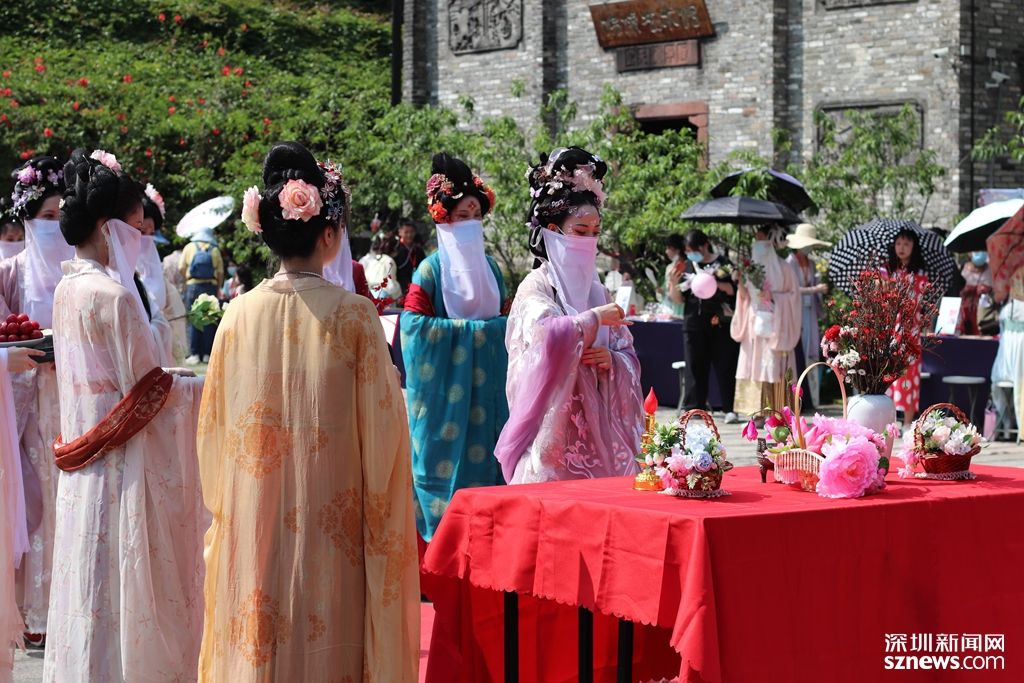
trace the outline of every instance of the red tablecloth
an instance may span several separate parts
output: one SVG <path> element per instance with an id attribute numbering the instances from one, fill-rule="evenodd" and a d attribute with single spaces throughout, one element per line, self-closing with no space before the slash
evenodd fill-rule
<path id="1" fill-rule="evenodd" d="M 726 476 L 724 487 L 734 495 L 712 500 L 685 500 L 631 490 L 631 480 L 623 478 L 460 490 L 453 498 L 423 560 L 437 611 L 427 681 L 501 681 L 502 629 L 500 590 L 523 594 L 521 661 L 524 681 L 571 681 L 577 653 L 573 604 L 663 629 L 678 656 L 681 681 L 736 681 L 1024 680 L 1024 469 L 975 466 L 975 482 L 899 480 L 892 474 L 886 492 L 857 500 L 829 500 L 779 484 L 761 484 L 755 467 L 737 468 Z M 886 644 L 886 634 L 907 634 L 908 656 L 931 653 L 911 651 L 912 634 L 1004 634 L 1006 658 L 1002 672 L 954 671 L 885 671 Z M 598 680 L 613 680 L 614 620 L 597 627 Z M 648 641 L 655 630 L 640 631 L 636 663 L 664 662 Z"/>

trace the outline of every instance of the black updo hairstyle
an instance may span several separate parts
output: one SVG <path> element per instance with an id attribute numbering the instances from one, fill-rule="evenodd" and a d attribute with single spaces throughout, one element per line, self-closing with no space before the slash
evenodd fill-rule
<path id="1" fill-rule="evenodd" d="M 478 198 L 481 208 L 481 216 L 485 216 L 491 210 L 491 201 L 484 189 L 476 184 L 476 177 L 466 163 L 446 152 L 434 154 L 432 158 L 431 176 L 439 174 L 444 176 L 453 184 L 453 190 L 451 194 L 442 192 L 437 194 L 437 198 L 448 214 L 452 212 L 458 203 L 468 195 Z"/>
<path id="2" fill-rule="evenodd" d="M 80 245 L 92 235 L 99 221 L 118 217 L 126 212 L 133 197 L 137 200 L 135 184 L 130 178 L 116 173 L 96 160 L 90 158 L 83 149 L 74 150 L 64 169 L 65 187 L 60 215 L 60 227 L 66 241 L 71 246 Z"/>
<path id="3" fill-rule="evenodd" d="M 282 142 L 275 145 L 269 152 L 264 162 L 263 176 L 264 188 L 259 206 L 259 216 L 264 243 L 280 258 L 298 257 L 303 258 L 309 257 L 315 249 L 316 242 L 322 232 L 333 224 L 328 220 L 326 203 L 318 215 L 307 220 L 284 220 L 279 200 L 279 196 L 288 180 L 302 180 L 320 189 L 326 185 L 326 178 L 313 155 L 302 145 L 296 142 Z"/>
<path id="4" fill-rule="evenodd" d="M 51 182 L 50 174 L 61 171 L 61 163 L 55 156 L 41 155 L 30 159 L 14 170 L 11 175 L 16 180 L 19 172 L 27 166 L 33 166 L 41 178 L 38 182 L 43 188 L 42 194 L 26 203 L 22 211 L 18 212 L 16 208 L 12 209 L 22 219 L 32 219 L 37 215 L 46 199 L 56 196 L 61 196 L 65 189 L 65 182 L 64 178 L 58 178 L 56 183 Z"/>
<path id="5" fill-rule="evenodd" d="M 159 233 L 163 225 L 163 216 L 157 204 L 146 195 L 144 189 L 140 183 L 139 187 L 141 194 L 141 199 L 144 213 L 144 217 L 153 220 L 155 231 Z"/>
<path id="6" fill-rule="evenodd" d="M 589 190 L 579 191 L 563 183 L 562 188 L 549 188 L 552 178 L 561 172 L 570 176 L 581 166 L 594 165 L 593 178 L 600 182 L 607 173 L 607 164 L 597 156 L 579 147 L 571 147 L 554 151 L 553 156 L 541 153 L 539 165 L 531 167 L 528 177 L 533 198 L 527 221 L 530 231 L 529 245 L 531 253 L 542 260 L 547 258 L 541 231 L 546 229 L 549 224 L 561 225 L 574 208 L 590 205 L 600 209 L 601 202 L 595 193 Z M 549 194 L 549 189 L 555 190 Z"/>
<path id="7" fill-rule="evenodd" d="M 20 218 L 16 216 L 12 209 L 12 202 L 10 198 L 6 196 L 0 196 L 0 239 L 11 229 L 14 228 L 24 232 L 24 226 Z"/>

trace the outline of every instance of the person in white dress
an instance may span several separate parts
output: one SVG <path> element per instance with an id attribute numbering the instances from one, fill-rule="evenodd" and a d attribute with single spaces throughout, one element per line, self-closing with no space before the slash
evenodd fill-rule
<path id="1" fill-rule="evenodd" d="M 99 151 L 90 158 L 76 150 L 64 170 L 67 184 L 60 216 L 60 229 L 76 256 L 63 265 L 64 276 L 55 292 L 53 317 L 60 411 L 60 433 L 51 454 L 60 469 L 56 509 L 55 554 L 43 681 L 63 683 L 161 681 L 196 681 L 202 623 L 203 537 L 209 518 L 202 504 L 196 447 L 196 424 L 203 383 L 185 370 L 161 370 L 157 345 L 150 329 L 138 289 L 132 286 L 134 272 L 122 272 L 123 256 L 117 252 L 136 230 L 114 215 L 138 216 L 143 211 L 137 185 L 120 173 L 113 156 Z"/>

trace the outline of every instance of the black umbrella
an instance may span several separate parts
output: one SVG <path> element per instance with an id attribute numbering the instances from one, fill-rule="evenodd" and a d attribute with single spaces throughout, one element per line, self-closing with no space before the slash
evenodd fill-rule
<path id="1" fill-rule="evenodd" d="M 815 202 L 811 199 L 804 186 L 794 177 L 782 172 L 772 169 L 768 169 L 770 180 L 768 188 L 769 199 L 787 206 L 798 213 L 802 211 L 816 207 Z M 710 191 L 711 197 L 727 197 L 740 182 L 743 176 L 754 169 L 749 168 L 731 173 L 724 178 Z"/>
<path id="2" fill-rule="evenodd" d="M 788 207 L 774 202 L 739 196 L 729 196 L 699 202 L 686 210 L 682 215 L 682 219 L 707 223 L 722 223 L 742 225 L 761 225 L 775 223 L 790 225 L 802 222 L 800 218 Z"/>
<path id="3" fill-rule="evenodd" d="M 948 288 L 957 270 L 955 261 L 943 243 L 942 237 L 932 231 L 926 230 L 913 221 L 890 219 L 875 219 L 848 231 L 832 250 L 828 270 L 829 277 L 834 285 L 849 295 L 853 295 L 855 283 L 861 272 L 866 269 L 886 266 L 890 247 L 899 232 L 909 229 L 917 233 L 927 276 L 931 285 L 930 290 L 933 296 L 941 296 Z"/>

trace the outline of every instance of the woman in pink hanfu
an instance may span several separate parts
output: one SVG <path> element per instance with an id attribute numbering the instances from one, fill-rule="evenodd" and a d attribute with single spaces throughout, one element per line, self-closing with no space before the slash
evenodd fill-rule
<path id="1" fill-rule="evenodd" d="M 579 148 L 559 149 L 529 172 L 533 201 L 530 216 L 530 248 L 540 263 L 519 287 L 510 312 L 506 336 L 509 364 L 506 390 L 511 414 L 494 451 L 509 484 L 634 474 L 643 420 L 639 363 L 622 309 L 612 303 L 594 271 L 604 194 L 601 181 L 608 167 L 599 158 Z"/>

